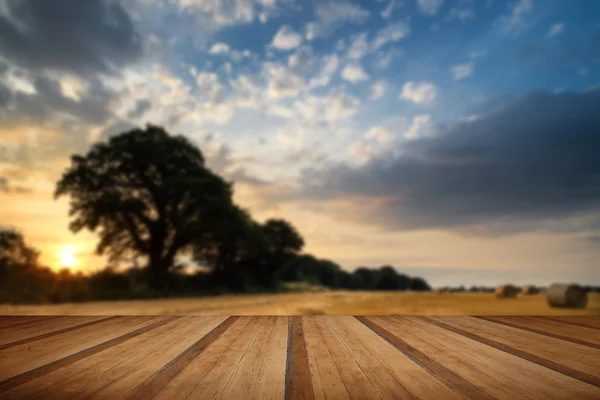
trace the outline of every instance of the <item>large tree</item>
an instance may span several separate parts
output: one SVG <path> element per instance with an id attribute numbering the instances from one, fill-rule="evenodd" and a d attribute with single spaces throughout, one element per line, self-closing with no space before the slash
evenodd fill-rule
<path id="1" fill-rule="evenodd" d="M 227 214 L 233 205 L 231 185 L 206 168 L 202 152 L 182 136 L 172 136 L 161 127 L 149 125 L 144 129 L 136 129 L 111 137 L 109 141 L 95 144 L 87 154 L 72 156 L 70 166 L 57 184 L 55 196 L 70 195 L 70 230 L 77 232 L 85 228 L 98 233 L 100 238 L 96 253 L 108 255 L 111 262 L 140 257 L 146 258 L 149 282 L 152 288 L 163 288 L 167 281 L 169 269 L 173 266 L 177 254 L 192 244 L 211 239 L 223 215 Z"/>

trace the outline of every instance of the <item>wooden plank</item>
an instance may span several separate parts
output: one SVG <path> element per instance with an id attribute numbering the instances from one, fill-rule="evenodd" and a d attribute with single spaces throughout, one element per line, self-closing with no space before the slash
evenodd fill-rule
<path id="1" fill-rule="evenodd" d="M 86 334 L 76 338 L 67 338 L 67 346 L 53 342 L 54 346 L 49 346 L 40 351 L 40 343 L 57 338 L 50 338 L 36 343 L 32 345 L 19 346 L 5 350 L 0 356 L 0 373 L 6 378 L 0 382 L 0 393 L 66 366 L 128 340 L 145 332 L 171 321 L 174 317 L 153 317 L 149 318 L 143 317 L 137 318 L 133 317 L 126 320 L 119 320 L 121 326 L 111 326 L 111 330 L 99 331 L 91 338 Z M 99 328 L 97 325 L 88 329 Z M 37 351 L 31 351 L 35 346 Z M 22 348 L 27 346 L 27 350 Z"/>
<path id="2" fill-rule="evenodd" d="M 264 319 L 260 317 L 251 317 L 250 321 L 240 335 L 236 338 L 212 367 L 204 376 L 190 394 L 188 398 L 195 399 L 214 399 L 220 397 L 237 370 L 242 359 L 254 342 L 256 338 Z"/>
<path id="3" fill-rule="evenodd" d="M 313 384 L 311 378 L 307 351 L 304 330 L 301 316 L 292 316 L 289 322 L 287 354 L 286 379 L 286 383 L 285 400 L 315 399 Z"/>
<path id="4" fill-rule="evenodd" d="M 54 316 L 24 316 L 22 317 L 9 317 L 13 320 L 0 327 L 0 332 L 4 332 L 6 328 L 14 328 L 31 325 L 39 323 L 43 323 L 50 320 L 62 318 L 66 317 Z"/>
<path id="5" fill-rule="evenodd" d="M 430 317 L 425 320 L 445 329 L 459 334 L 538 364 L 600 388 L 600 351 L 577 344 L 562 341 L 530 332 L 525 332 L 519 329 L 469 317 Z"/>
<path id="6" fill-rule="evenodd" d="M 485 390 L 473 384 L 436 361 L 418 349 L 412 346 L 379 324 L 379 320 L 374 320 L 364 317 L 357 317 L 357 319 L 395 347 L 395 348 L 403 353 L 429 372 L 451 389 L 462 396 L 473 399 L 494 399 Z"/>
<path id="7" fill-rule="evenodd" d="M 498 317 L 478 316 L 478 318 L 536 333 L 542 335 L 544 335 L 571 342 L 580 344 L 595 348 L 600 349 L 600 336 L 595 329 L 571 325 L 563 324 L 555 321 L 547 320 L 535 317 Z"/>
<path id="8" fill-rule="evenodd" d="M 332 317 L 318 316 L 313 318 L 316 324 L 322 339 L 326 347 L 348 393 L 349 399 L 379 399 L 381 398 L 377 391 L 354 358 L 330 323 Z"/>
<path id="9" fill-rule="evenodd" d="M 437 393 L 444 398 L 459 398 L 456 394 L 443 385 L 439 381 L 417 365 L 387 342 L 381 338 L 353 317 L 336 317 L 328 319 L 331 325 L 355 361 L 376 390 L 379 396 L 384 399 L 411 399 L 427 393 L 432 394 Z M 406 381 L 419 382 L 417 386 L 424 382 L 427 386 L 426 390 L 419 390 L 411 385 Z M 404 380 L 406 387 L 400 382 Z M 450 393 L 449 397 L 444 396 Z"/>
<path id="10" fill-rule="evenodd" d="M 2 332 L 0 339 L 0 350 L 38 341 L 49 337 L 61 334 L 65 334 L 69 332 L 109 320 L 118 317 L 107 317 L 71 317 L 46 321 L 40 326 L 29 326 L 12 329 L 6 332 Z"/>
<path id="11" fill-rule="evenodd" d="M 169 382 L 153 399 L 178 399 L 195 398 L 190 395 L 206 376 L 217 364 L 225 354 L 232 349 L 239 349 L 240 343 L 248 340 L 248 337 L 244 335 L 251 331 L 252 327 L 247 328 L 253 317 L 239 317 L 232 325 L 199 356 L 194 359 L 189 365 Z M 255 318 L 254 325 L 254 332 L 257 327 Z"/>
<path id="12" fill-rule="evenodd" d="M 193 361 L 200 355 L 237 321 L 238 317 L 229 317 L 197 341 L 178 356 L 146 379 L 132 390 L 129 396 L 130 399 L 148 398 L 152 398 L 162 390 L 179 374 Z"/>
<path id="13" fill-rule="evenodd" d="M 4 395 L 12 399 L 42 398 L 46 399 L 67 398 L 87 398 L 108 385 L 116 379 L 131 372 L 130 364 L 133 364 L 141 358 L 150 359 L 149 355 L 160 352 L 160 354 L 169 353 L 171 342 L 176 341 L 186 341 L 185 333 L 189 330 L 190 320 L 185 318 L 173 317 L 171 321 L 123 342 L 57 370 L 51 372 L 8 391 Z"/>
<path id="14" fill-rule="evenodd" d="M 346 399 L 350 397 L 338 370 L 326 345 L 318 328 L 315 317 L 302 317 L 302 323 L 306 345 L 311 378 L 313 383 L 315 399 Z"/>
<path id="15" fill-rule="evenodd" d="M 226 323 L 227 317 L 211 316 L 213 317 L 190 317 L 186 318 L 187 325 L 179 330 L 175 329 L 168 336 L 156 341 L 158 345 L 153 347 L 151 351 L 147 352 L 129 362 L 124 363 L 117 368 L 117 372 L 111 371 L 98 377 L 110 383 L 100 391 L 93 395 L 90 399 L 141 398 L 136 396 L 138 392 L 137 385 L 141 382 L 147 381 L 149 377 L 156 376 L 158 371 L 162 370 L 183 354 L 190 358 L 199 355 L 220 334 L 230 325 Z M 165 380 L 169 375 L 165 374 Z"/>
<path id="16" fill-rule="evenodd" d="M 288 343 L 289 317 L 276 316 L 272 332 L 268 341 L 269 345 L 266 351 L 259 369 L 257 380 L 250 395 L 250 399 L 278 400 L 285 398 L 286 380 L 286 368 Z"/>
<path id="17" fill-rule="evenodd" d="M 600 399 L 600 389 L 562 374 L 463 336 L 428 323 L 421 317 L 392 317 L 390 318 L 372 318 L 395 335 L 437 362 L 488 393 L 495 398 L 515 398 L 524 399 L 557 398 Z"/>
<path id="18" fill-rule="evenodd" d="M 544 316 L 543 318 L 564 323 L 571 324 L 588 328 L 599 329 L 600 331 L 600 317 L 590 316 Z"/>
<path id="19" fill-rule="evenodd" d="M 237 366 L 231 373 L 229 381 L 217 395 L 215 398 L 220 399 L 252 399 L 255 386 L 258 382 L 260 370 L 272 346 L 271 341 L 275 327 L 277 317 L 261 317 L 261 324 L 257 333 L 250 345 Z M 283 375 L 284 380 L 280 380 L 277 388 L 273 387 L 272 390 L 284 395 L 285 376 Z M 280 341 L 280 346 L 279 353 L 285 355 L 286 347 L 286 342 Z M 282 371 L 285 371 L 285 359 L 278 361 Z M 279 333 L 283 333 L 286 338 L 287 336 L 286 332 L 280 330 Z"/>

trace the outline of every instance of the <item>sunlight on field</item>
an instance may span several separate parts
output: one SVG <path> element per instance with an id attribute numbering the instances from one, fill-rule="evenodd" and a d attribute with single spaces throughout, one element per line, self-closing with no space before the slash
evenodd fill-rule
<path id="1" fill-rule="evenodd" d="M 256 295 L 232 295 L 212 297 L 102 302 L 32 306 L 22 305 L 15 306 L 5 305 L 0 306 L 0 315 L 28 314 L 33 315 L 122 315 L 175 314 L 218 315 L 390 315 L 394 314 L 415 315 L 582 315 L 600 315 L 600 294 L 589 294 L 589 304 L 585 310 L 553 309 L 547 305 L 545 295 L 520 296 L 515 299 L 497 299 L 491 293 L 410 293 L 330 291 L 315 293 L 299 293 Z"/>

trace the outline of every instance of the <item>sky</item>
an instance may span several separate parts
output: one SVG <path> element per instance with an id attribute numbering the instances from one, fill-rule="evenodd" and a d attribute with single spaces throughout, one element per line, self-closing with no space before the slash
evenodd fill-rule
<path id="1" fill-rule="evenodd" d="M 76 270 L 91 271 L 104 266 L 104 259 L 93 254 L 97 238 L 91 232 L 69 233 L 68 199 L 53 200 L 54 186 L 73 154 L 83 154 L 94 143 L 137 126 L 160 125 L 172 133 L 185 135 L 201 148 L 210 168 L 234 183 L 235 199 L 259 221 L 282 217 L 296 225 L 306 240 L 306 252 L 335 261 L 345 269 L 388 264 L 409 275 L 425 277 L 432 285 L 548 284 L 557 280 L 600 285 L 600 2 L 593 0 L 248 0 L 53 0 L 0 0 L 0 226 L 19 229 L 42 253 L 42 262 L 58 270 L 67 258 Z"/>

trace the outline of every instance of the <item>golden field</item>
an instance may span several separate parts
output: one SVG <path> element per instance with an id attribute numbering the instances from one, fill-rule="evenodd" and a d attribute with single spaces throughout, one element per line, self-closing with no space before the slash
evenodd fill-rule
<path id="1" fill-rule="evenodd" d="M 548 306 L 544 294 L 524 296 L 520 295 L 515 299 L 496 299 L 493 293 L 461 293 L 371 292 L 321 291 L 323 292 L 245 295 L 227 295 L 211 297 L 146 300 L 108 301 L 83 303 L 42 305 L 0 305 L 0 315 L 133 315 L 166 314 L 223 315 L 392 315 L 396 314 L 411 315 L 600 315 L 600 293 L 588 294 L 589 302 L 586 309 L 553 309 Z"/>

